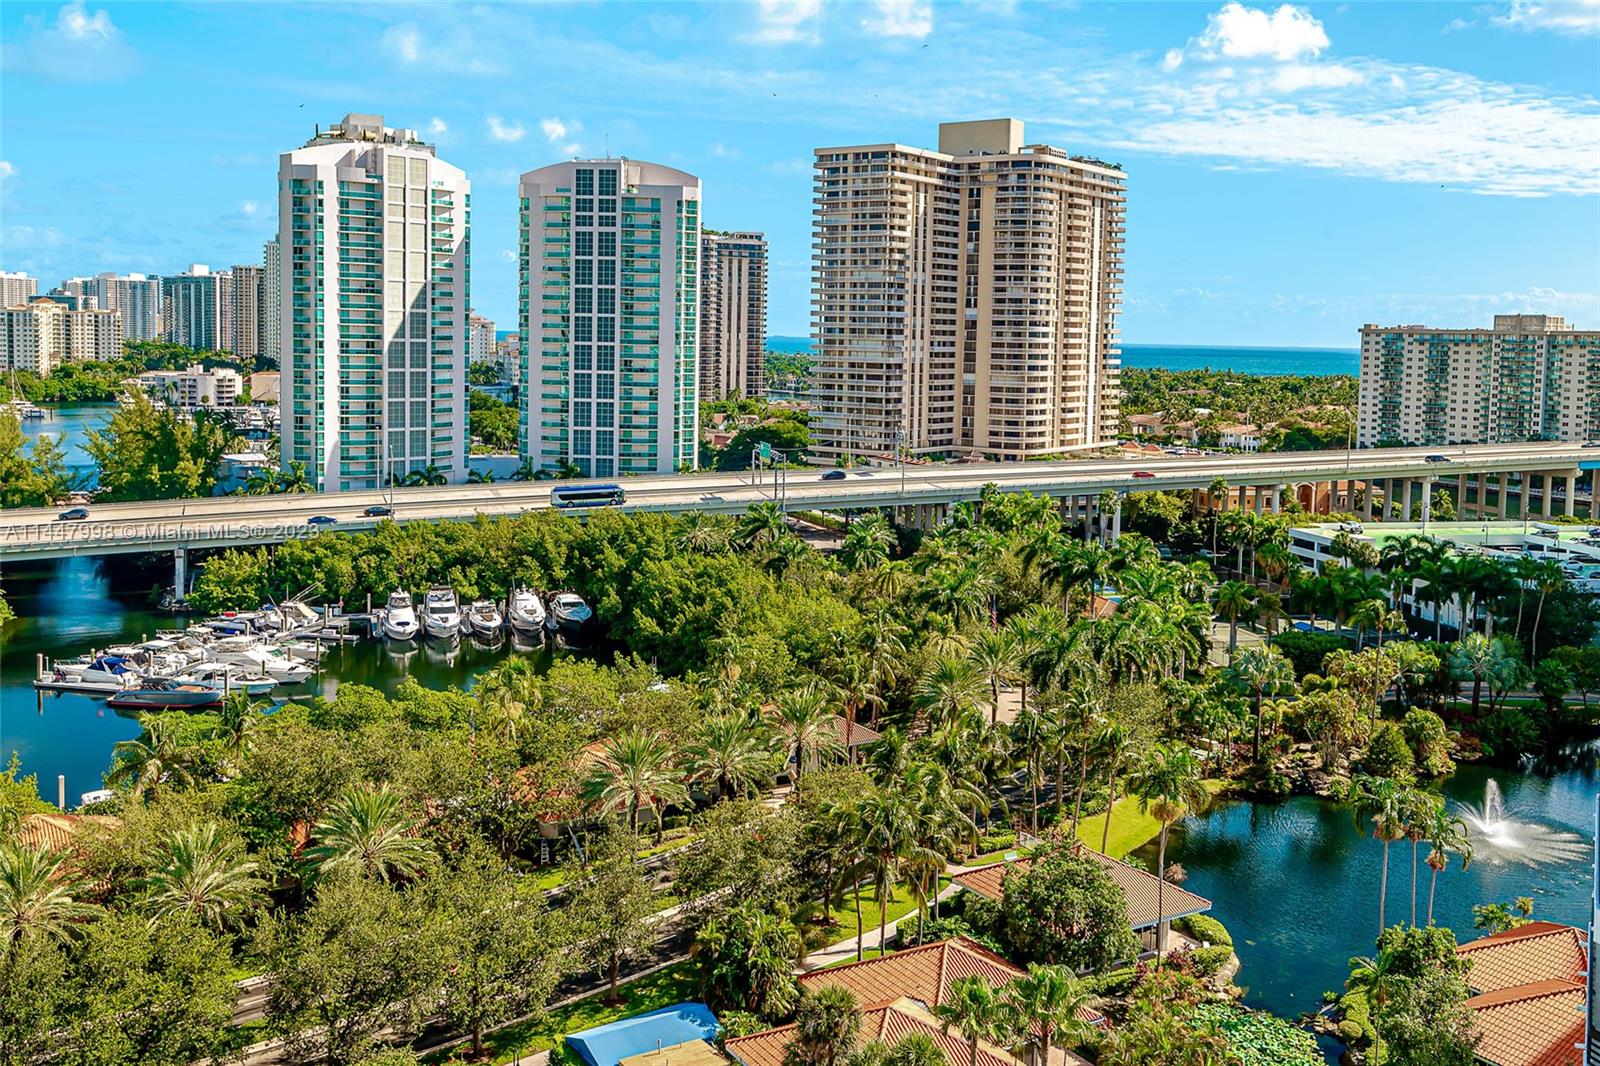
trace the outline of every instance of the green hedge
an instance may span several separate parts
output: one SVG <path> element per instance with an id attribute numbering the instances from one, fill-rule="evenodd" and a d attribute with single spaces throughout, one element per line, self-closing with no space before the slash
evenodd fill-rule
<path id="1" fill-rule="evenodd" d="M 1197 949 L 1189 953 L 1188 956 L 1198 975 L 1203 978 L 1214 977 L 1232 957 L 1234 953 L 1230 945 L 1219 945 L 1213 947 Z"/>
<path id="2" fill-rule="evenodd" d="M 1196 940 L 1216 946 L 1233 946 L 1231 935 L 1219 920 L 1203 914 L 1197 914 L 1174 922 L 1175 928 Z"/>

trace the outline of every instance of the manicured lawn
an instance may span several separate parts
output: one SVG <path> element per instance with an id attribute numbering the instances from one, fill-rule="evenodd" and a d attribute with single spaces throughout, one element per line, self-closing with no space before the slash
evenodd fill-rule
<path id="1" fill-rule="evenodd" d="M 1110 833 L 1105 852 L 1111 857 L 1120 859 L 1158 836 L 1161 828 L 1160 822 L 1154 816 L 1143 811 L 1137 798 L 1120 795 L 1111 812 Z M 1078 838 L 1092 848 L 1099 849 L 1105 825 L 1104 812 L 1079 821 Z M 1209 778 L 1204 784 L 1214 795 L 1224 787 L 1225 782 Z"/>
<path id="2" fill-rule="evenodd" d="M 862 961 L 877 958 L 885 954 L 884 950 L 877 948 L 864 949 Z M 852 964 L 857 961 L 853 955 L 824 967 L 821 969 L 830 969 Z"/>
<path id="3" fill-rule="evenodd" d="M 829 912 L 830 919 L 838 924 L 831 929 L 829 943 L 837 943 L 848 938 L 853 938 L 858 934 L 853 893 L 846 893 L 843 906 Z M 908 885 L 897 885 L 892 894 L 886 914 L 886 921 L 891 922 L 915 911 L 917 903 L 916 894 Z M 875 890 L 869 887 L 863 889 L 861 898 L 862 922 L 867 930 L 876 930 L 879 923 L 878 899 Z M 941 876 L 937 892 L 949 884 L 949 879 Z"/>
<path id="4" fill-rule="evenodd" d="M 636 853 L 636 857 L 642 860 L 686 845 L 696 839 L 698 834 L 684 830 L 668 831 L 667 838 L 660 844 L 642 849 Z M 554 866 L 541 872 L 535 879 L 535 886 L 543 892 L 562 886 L 566 880 L 566 872 L 564 866 Z"/>
<path id="5" fill-rule="evenodd" d="M 510 1025 L 487 1034 L 486 1041 L 494 1064 L 509 1062 L 522 1054 L 555 1047 L 552 1061 L 577 1058 L 566 1055 L 563 1037 L 630 1016 L 697 999 L 696 965 L 686 960 L 618 987 L 625 1003 L 615 1007 L 604 1004 L 605 990 L 569 1005 L 550 1011 L 542 1023 L 531 1021 Z M 425 1061 L 435 1063 L 448 1061 L 450 1053 L 438 1053 L 427 1057 Z M 463 1057 L 468 1049 L 460 1047 L 453 1051 Z"/>

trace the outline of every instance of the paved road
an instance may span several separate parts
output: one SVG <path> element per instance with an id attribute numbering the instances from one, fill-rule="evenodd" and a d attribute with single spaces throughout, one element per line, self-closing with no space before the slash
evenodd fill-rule
<path id="1" fill-rule="evenodd" d="M 1574 470 L 1580 463 L 1600 465 L 1600 453 L 1575 444 L 1537 443 L 1432 449 L 1422 448 L 1216 456 L 1171 456 L 1005 464 L 935 464 L 904 469 L 857 469 L 841 480 L 824 480 L 820 470 L 792 470 L 788 475 L 784 499 L 789 508 L 833 509 L 947 503 L 976 498 L 986 484 L 1056 496 L 1095 495 L 1104 490 L 1203 489 L 1219 476 L 1233 485 L 1274 485 L 1349 478 L 1430 477 L 1448 479 L 1467 472 Z M 315 515 L 333 516 L 341 529 L 369 528 L 378 522 L 360 514 L 367 505 L 393 500 L 398 520 L 469 521 L 478 515 L 516 514 L 550 507 L 550 482 L 516 482 L 290 496 L 233 497 L 95 505 L 88 521 L 58 522 L 55 509 L 17 509 L 0 516 L 0 560 L 274 543 L 316 532 L 305 520 Z M 770 482 L 753 485 L 750 473 L 709 473 L 626 478 L 627 510 L 740 512 L 773 494 Z M 1427 463 L 1429 454 L 1444 454 L 1446 462 Z M 1133 478 L 1135 469 L 1154 476 Z"/>

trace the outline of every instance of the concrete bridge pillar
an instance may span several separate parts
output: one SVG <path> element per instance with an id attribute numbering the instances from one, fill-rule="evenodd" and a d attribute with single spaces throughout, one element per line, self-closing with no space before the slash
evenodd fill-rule
<path id="1" fill-rule="evenodd" d="M 1112 532 L 1111 541 L 1114 545 L 1120 539 L 1122 516 L 1122 496 L 1119 494 L 1116 499 L 1115 507 L 1113 512 L 1112 521 Z"/>
<path id="2" fill-rule="evenodd" d="M 1573 472 L 1564 474 L 1564 485 L 1565 497 L 1563 505 L 1563 514 L 1568 517 L 1575 517 L 1576 510 L 1575 506 L 1577 490 L 1577 475 Z"/>
<path id="3" fill-rule="evenodd" d="M 1373 508 L 1374 482 L 1369 479 L 1363 483 L 1363 504 L 1362 508 L 1364 519 L 1370 522 L 1373 518 Z"/>
<path id="4" fill-rule="evenodd" d="M 1261 486 L 1252 486 L 1253 502 L 1253 509 L 1255 514 L 1259 515 L 1263 513 L 1264 506 L 1263 491 Z"/>
<path id="5" fill-rule="evenodd" d="M 181 600 L 186 599 L 188 574 L 186 548 L 178 548 L 173 551 L 174 559 L 174 594 L 176 599 Z"/>
<path id="6" fill-rule="evenodd" d="M 1507 491 L 1509 484 L 1509 475 L 1503 471 L 1495 475 L 1495 480 L 1497 491 L 1497 518 L 1504 520 L 1508 516 Z"/>
<path id="7" fill-rule="evenodd" d="M 1413 505 L 1413 482 L 1410 477 L 1402 479 L 1401 496 L 1401 512 L 1400 521 L 1410 522 Z"/>
<path id="8" fill-rule="evenodd" d="M 1282 503 L 1282 485 L 1273 485 L 1271 488 L 1270 505 L 1271 513 L 1275 515 L 1281 513 Z"/>
<path id="9" fill-rule="evenodd" d="M 1431 519 L 1431 498 L 1433 493 L 1434 481 L 1433 477 L 1425 477 L 1421 483 L 1421 523 L 1425 530 Z"/>

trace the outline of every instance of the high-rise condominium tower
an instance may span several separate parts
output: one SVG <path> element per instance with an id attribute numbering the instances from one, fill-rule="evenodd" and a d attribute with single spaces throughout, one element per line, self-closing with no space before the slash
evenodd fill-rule
<path id="1" fill-rule="evenodd" d="M 232 268 L 232 308 L 231 319 L 233 330 L 231 351 L 240 359 L 251 360 L 262 352 L 266 305 L 264 267 L 255 265 L 237 265 Z"/>
<path id="2" fill-rule="evenodd" d="M 941 124 L 938 151 L 888 144 L 816 149 L 814 165 L 814 327 L 817 344 L 811 435 L 818 456 L 891 453 L 898 439 L 915 454 L 979 454 L 1007 460 L 1046 455 L 1108 438 L 1116 431 L 1119 404 L 1117 332 L 1124 234 L 1125 177 L 1120 167 L 1044 145 L 1025 145 L 1020 121 L 1005 119 Z"/>
<path id="3" fill-rule="evenodd" d="M 1494 316 L 1492 329 L 1451 329 L 1416 325 L 1362 326 L 1357 441 L 1361 446 L 1395 443 L 1433 445 L 1600 439 L 1600 331 L 1577 331 L 1558 316 L 1514 314 Z"/>
<path id="4" fill-rule="evenodd" d="M 24 306 L 33 297 L 38 294 L 38 281 L 24 272 L 0 271 L 0 309 Z"/>
<path id="5" fill-rule="evenodd" d="M 465 479 L 468 438 L 465 377 L 467 339 L 470 187 L 464 171 L 443 161 L 411 130 L 386 128 L 380 115 L 352 114 L 279 159 L 279 201 L 282 463 L 302 462 L 321 491 L 375 488 L 390 477 L 433 468 L 453 482 Z"/>
<path id="6" fill-rule="evenodd" d="M 521 292 L 523 457 L 548 470 L 570 461 L 586 476 L 607 477 L 632 473 L 671 472 L 694 465 L 696 458 L 700 179 L 661 165 L 625 159 L 595 159 L 562 163 L 525 173 L 521 180 Z"/>
<path id="7" fill-rule="evenodd" d="M 131 341 L 159 340 L 162 335 L 162 299 L 160 278 L 136 273 L 121 275 L 103 272 L 91 280 L 90 293 L 96 298 L 99 308 L 120 311 L 124 337 Z"/>
<path id="8" fill-rule="evenodd" d="M 232 276 L 224 272 L 214 273 L 205 264 L 193 264 L 186 273 L 164 277 L 161 281 L 165 338 L 168 342 L 204 350 L 228 350 L 232 342 Z"/>
<path id="9" fill-rule="evenodd" d="M 280 245 L 274 237 L 265 242 L 263 257 L 263 278 L 264 306 L 262 332 L 262 354 L 275 361 L 281 360 L 281 262 Z"/>
<path id="10" fill-rule="evenodd" d="M 20 369 L 46 375 L 57 366 L 67 362 L 113 360 L 121 355 L 123 338 L 121 314 L 117 311 L 72 307 L 70 295 L 65 299 L 34 296 L 21 306 L 0 310 L 0 370 Z"/>
<path id="11" fill-rule="evenodd" d="M 718 400 L 728 397 L 762 397 L 765 392 L 767 245 L 763 234 L 752 232 L 725 233 L 706 231 L 702 238 L 700 366 L 699 390 L 701 401 Z"/>

